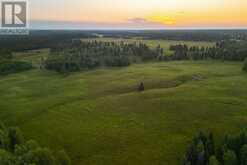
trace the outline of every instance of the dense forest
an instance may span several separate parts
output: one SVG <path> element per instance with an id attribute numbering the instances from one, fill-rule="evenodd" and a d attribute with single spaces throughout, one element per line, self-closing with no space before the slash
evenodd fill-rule
<path id="1" fill-rule="evenodd" d="M 7 128 L 2 124 L 0 124 L 0 164 L 3 165 L 32 165 L 30 164 L 37 165 L 70 165 L 71 163 L 69 156 L 68 156 L 64 150 L 59 151 L 56 153 L 52 152 L 50 149 L 41 147 L 40 146 L 36 141 L 32 140 L 25 141 L 21 131 L 17 128 L 15 127 L 11 127 Z"/>
<path id="2" fill-rule="evenodd" d="M 218 147 L 216 147 L 213 134 L 211 133 L 208 135 L 200 132 L 192 141 L 192 142 L 188 148 L 184 159 L 182 164 L 185 165 L 246 165 L 247 163 L 247 132 L 245 131 L 241 131 L 240 133 L 226 136 L 225 137 Z"/>
<path id="3" fill-rule="evenodd" d="M 70 44 L 62 44 L 56 47 L 51 49 L 51 52 L 47 59 L 43 61 L 45 69 L 55 70 L 59 72 L 65 72 L 78 71 L 82 69 L 89 69 L 101 66 L 119 67 L 126 66 L 139 61 L 149 61 L 157 58 L 158 56 L 163 54 L 163 49 L 159 47 L 157 49 L 153 50 L 144 43 L 128 43 L 120 42 L 122 43 L 96 41 L 82 42 L 79 40 L 75 40 Z"/>
<path id="4" fill-rule="evenodd" d="M 172 56 L 166 56 L 160 59 L 161 60 L 189 60 L 187 59 L 196 60 L 204 60 L 209 59 L 235 61 L 244 61 L 244 60 L 247 56 L 247 43 L 246 41 L 234 40 L 224 40 L 226 41 L 221 41 L 216 43 L 216 46 L 212 47 L 197 47 L 195 46 L 189 47 L 186 45 L 172 45 L 170 46 L 170 50 L 174 51 L 174 55 Z"/>
<path id="5" fill-rule="evenodd" d="M 77 38 L 87 38 L 94 37 L 96 36 L 89 32 L 79 31 L 58 31 L 38 30 L 36 31 L 30 31 L 29 35 L 10 36 L 6 35 L 0 36 L 0 49 L 6 49 L 12 51 L 23 51 L 37 49 L 46 48 L 50 48 L 57 45 L 58 43 L 65 42 L 71 42 L 72 39 Z"/>

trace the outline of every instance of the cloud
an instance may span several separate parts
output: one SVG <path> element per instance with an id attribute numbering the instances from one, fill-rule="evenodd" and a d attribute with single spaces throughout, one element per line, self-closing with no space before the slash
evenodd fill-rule
<path id="1" fill-rule="evenodd" d="M 34 20 L 30 22 L 31 28 L 34 29 L 163 29 L 165 28 L 164 24 L 158 22 L 152 21 L 150 21 L 144 18 L 131 18 L 127 20 L 120 23 L 116 23 L 96 22 L 81 21 L 76 22 L 64 21 L 40 21 Z"/>
<path id="2" fill-rule="evenodd" d="M 184 11 L 180 11 L 175 14 L 179 15 L 185 15 L 185 12 Z"/>
<path id="3" fill-rule="evenodd" d="M 151 23 L 151 22 L 143 18 L 132 18 L 127 20 L 129 21 L 127 22 L 132 23 Z"/>
<path id="4" fill-rule="evenodd" d="M 143 18 L 137 18 L 139 17 L 135 18 L 128 19 L 128 23 L 133 24 L 149 25 L 159 26 L 163 26 L 165 25 L 160 22 L 153 21 Z"/>

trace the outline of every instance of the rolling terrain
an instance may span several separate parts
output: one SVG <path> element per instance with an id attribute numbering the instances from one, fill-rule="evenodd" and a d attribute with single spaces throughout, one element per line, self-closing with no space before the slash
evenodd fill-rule
<path id="1" fill-rule="evenodd" d="M 49 71 L 36 69 L 16 74 L 0 77 L 0 119 L 8 125 L 20 127 L 26 137 L 37 140 L 41 144 L 56 150 L 63 148 L 68 152 L 75 165 L 109 165 L 144 164 L 142 165 L 159 164 L 175 165 L 179 163 L 186 148 L 194 134 L 201 130 L 212 131 L 218 136 L 231 132 L 235 132 L 247 127 L 247 94 L 247 74 L 242 71 L 242 64 L 238 62 L 204 61 L 181 61 L 177 62 L 159 62 L 136 64 L 122 68 L 103 68 L 64 75 Z M 16 56 L 25 60 L 31 60 L 37 66 L 40 56 L 44 56 L 47 50 L 42 50 L 37 52 L 33 52 L 26 56 Z M 137 89 L 140 82 L 144 82 L 145 92 L 138 92 Z"/>

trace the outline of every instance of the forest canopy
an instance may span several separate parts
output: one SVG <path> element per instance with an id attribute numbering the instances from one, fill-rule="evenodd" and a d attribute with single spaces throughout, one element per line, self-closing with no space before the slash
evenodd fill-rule
<path id="1" fill-rule="evenodd" d="M 152 49 L 144 43 L 128 43 L 120 42 L 122 43 L 108 42 L 95 41 L 83 42 L 79 41 L 81 40 L 77 40 L 69 44 L 62 44 L 52 49 L 50 54 L 46 60 L 44 61 L 44 65 L 46 69 L 53 70 L 60 72 L 69 72 L 78 71 L 84 69 L 90 69 L 95 68 L 100 66 L 119 67 L 127 66 L 131 64 L 131 63 L 135 63 L 139 61 L 149 61 L 155 59 L 160 55 L 163 54 L 163 49 L 161 48 L 154 50 Z"/>

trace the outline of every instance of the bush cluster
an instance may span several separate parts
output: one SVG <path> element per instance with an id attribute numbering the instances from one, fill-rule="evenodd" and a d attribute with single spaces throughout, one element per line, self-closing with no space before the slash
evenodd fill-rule
<path id="1" fill-rule="evenodd" d="M 23 137 L 22 132 L 17 128 L 13 127 L 7 128 L 2 124 L 0 124 L 0 164 L 3 165 L 71 165 L 71 162 L 69 157 L 64 150 L 62 150 L 56 153 L 53 152 L 47 148 L 44 148 L 39 145 L 36 141 L 32 140 L 25 141 Z"/>
<path id="2" fill-rule="evenodd" d="M 23 71 L 32 69 L 32 64 L 28 62 L 23 61 L 7 60 L 4 60 L 0 61 L 0 75 L 4 75 L 8 74 L 21 72 Z"/>
<path id="3" fill-rule="evenodd" d="M 174 55 L 173 55 L 163 59 L 166 60 L 189 60 L 187 59 L 194 60 L 201 60 L 212 59 L 217 60 L 238 61 L 243 61 L 247 56 L 247 42 L 245 41 L 220 41 L 222 42 L 217 42 L 215 46 L 213 47 L 195 46 L 189 47 L 189 46 L 184 44 L 184 45 L 178 44 L 180 45 L 171 45 L 170 48 L 171 51 L 174 51 Z"/>
<path id="4" fill-rule="evenodd" d="M 2 49 L 0 49 L 0 75 L 4 75 L 8 74 L 15 73 L 27 70 L 32 69 L 32 64 L 28 62 L 23 61 L 19 61 L 13 60 L 13 58 L 12 54 L 10 50 Z"/>
<path id="5" fill-rule="evenodd" d="M 241 131 L 240 133 L 233 135 L 227 135 L 217 148 L 216 146 L 215 148 L 215 144 L 212 132 L 208 135 L 201 133 L 194 138 L 191 144 L 188 148 L 184 159 L 182 164 L 185 165 L 247 165 L 247 131 Z"/>

